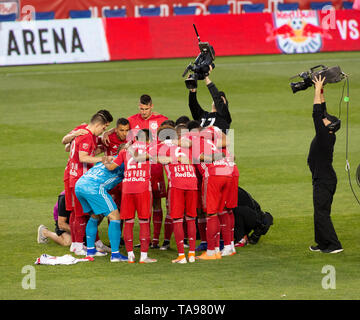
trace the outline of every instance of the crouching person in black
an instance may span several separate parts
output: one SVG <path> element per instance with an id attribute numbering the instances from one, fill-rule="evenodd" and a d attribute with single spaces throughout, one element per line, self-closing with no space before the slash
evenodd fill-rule
<path id="1" fill-rule="evenodd" d="M 342 246 L 337 236 L 330 216 L 333 197 L 336 190 L 337 180 L 336 174 L 332 165 L 334 148 L 336 140 L 335 132 L 340 128 L 340 120 L 335 117 L 327 113 L 325 99 L 323 93 L 323 84 L 325 79 L 319 76 L 319 80 L 316 76 L 314 81 L 315 87 L 315 92 L 313 110 L 313 118 L 316 134 L 311 143 L 308 158 L 308 164 L 312 174 L 313 194 L 314 218 L 314 229 L 316 245 L 310 246 L 310 251 L 320 251 L 324 253 L 337 253 L 343 251 Z"/>
<path id="2" fill-rule="evenodd" d="M 235 220 L 234 227 L 234 242 L 236 247 L 244 247 L 247 243 L 254 244 L 258 243 L 261 236 L 266 234 L 273 223 L 273 218 L 271 214 L 267 212 L 263 212 L 260 206 L 256 200 L 246 191 L 240 187 L 238 187 L 238 205 L 233 211 Z"/>

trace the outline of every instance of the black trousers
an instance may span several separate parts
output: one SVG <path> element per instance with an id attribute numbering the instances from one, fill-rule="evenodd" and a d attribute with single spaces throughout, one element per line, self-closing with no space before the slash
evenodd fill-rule
<path id="1" fill-rule="evenodd" d="M 330 216 L 331 212 L 331 207 L 336 189 L 336 183 L 331 184 L 320 182 L 313 182 L 313 195 L 314 217 L 314 223 L 315 241 L 318 245 L 321 250 L 328 249 L 338 249 L 342 247 L 336 233 Z"/>
<path id="2" fill-rule="evenodd" d="M 237 242 L 241 240 L 244 236 L 249 234 L 256 227 L 258 223 L 258 216 L 257 212 L 253 209 L 249 207 L 245 206 L 239 206 L 234 209 L 233 208 L 234 216 L 234 242 Z"/>

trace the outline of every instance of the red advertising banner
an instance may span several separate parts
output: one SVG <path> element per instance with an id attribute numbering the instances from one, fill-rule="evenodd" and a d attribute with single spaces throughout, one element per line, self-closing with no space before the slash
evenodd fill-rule
<path id="1" fill-rule="evenodd" d="M 353 10 L 328 11 L 327 15 L 317 11 L 308 10 L 304 11 L 292 11 L 268 13 L 258 13 L 235 15 L 229 15 L 170 17 L 164 18 L 158 17 L 118 19 L 106 19 L 105 30 L 111 60 L 164 58 L 185 57 L 194 57 L 199 51 L 196 36 L 192 25 L 195 24 L 200 35 L 202 41 L 206 41 L 213 45 L 217 56 L 286 53 L 286 54 L 319 52 L 326 51 L 347 51 L 360 50 L 359 32 L 360 28 L 360 12 Z"/>

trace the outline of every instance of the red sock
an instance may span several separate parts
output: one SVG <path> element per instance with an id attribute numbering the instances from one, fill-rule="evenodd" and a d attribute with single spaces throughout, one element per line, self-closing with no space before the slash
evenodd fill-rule
<path id="1" fill-rule="evenodd" d="M 140 247 L 141 252 L 148 252 L 150 239 L 150 223 L 149 219 L 143 220 L 145 219 L 139 219 L 140 231 L 139 229 Z"/>
<path id="2" fill-rule="evenodd" d="M 224 241 L 224 245 L 230 245 L 231 243 L 231 234 L 230 219 L 229 215 L 227 211 L 222 211 L 224 212 L 219 213 L 218 217 L 219 217 L 221 233 Z"/>
<path id="3" fill-rule="evenodd" d="M 210 250 L 214 250 L 216 246 L 218 247 L 219 245 L 217 241 L 219 241 L 218 230 L 220 226 L 219 221 L 217 214 L 212 214 L 207 217 L 206 236 L 207 234 L 207 249 Z"/>
<path id="4" fill-rule="evenodd" d="M 89 218 L 90 217 L 82 215 L 84 216 L 75 216 L 74 223 L 75 242 L 83 243 L 85 235 L 86 235 L 86 226 Z"/>
<path id="5" fill-rule="evenodd" d="M 153 210 L 153 238 L 152 242 L 158 244 L 159 242 L 159 238 L 161 230 L 162 223 L 163 217 L 163 212 L 161 208 L 157 210 Z"/>
<path id="6" fill-rule="evenodd" d="M 189 246 L 189 251 L 195 251 L 196 245 L 196 225 L 195 218 L 190 217 L 186 216 L 186 222 L 188 234 Z"/>
<path id="7" fill-rule="evenodd" d="M 215 243 L 215 247 L 220 247 L 220 236 L 221 232 L 220 225 L 220 221 L 217 214 L 216 215 L 217 219 L 215 220 L 216 222 L 216 228 Z"/>
<path id="8" fill-rule="evenodd" d="M 125 244 L 126 251 L 128 252 L 133 251 L 133 233 L 134 223 L 134 219 L 127 219 L 129 220 L 124 220 L 124 229 L 123 236 Z"/>
<path id="9" fill-rule="evenodd" d="M 75 215 L 73 211 L 72 210 L 70 216 L 69 220 L 69 224 L 71 236 L 72 242 L 76 242 L 75 239 L 76 239 L 75 234 Z"/>
<path id="10" fill-rule="evenodd" d="M 173 219 L 169 216 L 171 215 L 166 215 L 164 226 L 164 240 L 166 240 L 170 241 L 173 230 Z"/>
<path id="11" fill-rule="evenodd" d="M 200 238 L 202 242 L 206 242 L 207 241 L 206 232 L 206 221 L 207 221 L 205 217 L 203 218 L 198 218 L 198 227 L 200 235 Z"/>
<path id="12" fill-rule="evenodd" d="M 173 222 L 173 227 L 174 235 L 178 251 L 179 254 L 184 254 L 184 236 L 183 223 L 183 219 L 174 219 Z"/>

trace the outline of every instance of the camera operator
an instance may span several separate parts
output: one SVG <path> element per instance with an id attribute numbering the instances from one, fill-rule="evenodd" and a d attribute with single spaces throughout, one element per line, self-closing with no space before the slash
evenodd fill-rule
<path id="1" fill-rule="evenodd" d="M 336 140 L 335 132 L 340 128 L 340 121 L 334 116 L 327 114 L 325 99 L 323 93 L 323 86 L 325 78 L 320 77 L 313 80 L 315 86 L 315 90 L 313 110 L 313 120 L 316 134 L 311 143 L 308 158 L 308 164 L 312 174 L 314 217 L 315 245 L 310 247 L 310 251 L 320 251 L 324 253 L 337 253 L 343 251 L 341 244 L 338 239 L 330 216 L 333 197 L 336 190 L 337 180 L 336 174 L 332 165 L 334 148 Z"/>
<path id="2" fill-rule="evenodd" d="M 197 97 L 197 89 L 189 89 L 189 105 L 193 119 L 198 121 L 201 123 L 201 127 L 215 126 L 222 130 L 226 135 L 226 130 L 230 128 L 230 124 L 232 121 L 229 111 L 228 106 L 228 102 L 224 92 L 218 90 L 214 83 L 210 79 L 207 75 L 204 80 L 208 88 L 213 99 L 212 108 L 210 112 L 203 110 L 198 102 Z M 210 65 L 210 69 L 209 74 L 213 68 Z"/>

